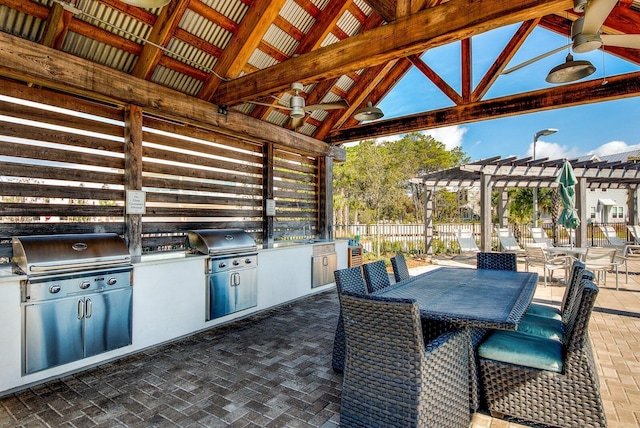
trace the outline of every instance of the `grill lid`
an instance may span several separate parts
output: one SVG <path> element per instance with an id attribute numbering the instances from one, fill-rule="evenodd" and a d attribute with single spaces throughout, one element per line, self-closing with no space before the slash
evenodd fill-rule
<path id="1" fill-rule="evenodd" d="M 193 230 L 188 232 L 188 239 L 189 247 L 195 249 L 200 253 L 212 255 L 223 254 L 232 254 L 247 251 L 257 251 L 257 246 L 251 235 L 241 229 L 204 229 L 202 230 Z"/>
<path id="2" fill-rule="evenodd" d="M 23 273 L 37 275 L 74 271 L 89 268 L 109 266 L 127 265 L 131 263 L 131 259 L 128 248 L 124 240 L 116 234 L 110 233 L 98 233 L 94 234 L 70 234 L 27 236 L 14 236 L 12 240 L 13 254 L 12 261 Z"/>

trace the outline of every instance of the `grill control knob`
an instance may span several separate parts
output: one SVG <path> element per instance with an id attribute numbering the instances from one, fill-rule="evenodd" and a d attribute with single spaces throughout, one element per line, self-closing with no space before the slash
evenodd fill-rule
<path id="1" fill-rule="evenodd" d="M 252 259 L 250 258 L 246 258 L 245 260 L 245 264 L 250 264 L 252 263 Z"/>
<path id="2" fill-rule="evenodd" d="M 80 283 L 79 287 L 84 290 L 85 289 L 89 288 L 91 284 L 90 281 L 85 280 Z"/>
<path id="3" fill-rule="evenodd" d="M 225 268 L 227 266 L 225 262 L 220 262 L 218 266 L 220 268 Z"/>
<path id="4" fill-rule="evenodd" d="M 234 266 L 237 266 L 241 263 L 237 260 L 234 260 L 233 263 Z"/>
<path id="5" fill-rule="evenodd" d="M 115 277 L 111 277 L 107 279 L 106 284 L 112 286 L 110 285 L 115 285 L 117 283 L 117 279 Z"/>
<path id="6" fill-rule="evenodd" d="M 53 285 L 49 288 L 49 292 L 53 294 L 60 292 L 61 288 L 59 285 Z"/>

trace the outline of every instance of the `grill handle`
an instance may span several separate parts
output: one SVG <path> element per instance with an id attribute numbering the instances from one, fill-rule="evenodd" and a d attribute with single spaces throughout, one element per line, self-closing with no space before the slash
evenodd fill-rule
<path id="1" fill-rule="evenodd" d="M 93 267 L 97 267 L 105 265 L 111 265 L 115 263 L 130 263 L 130 257 L 126 257 L 122 258 L 115 258 L 107 260 L 95 262 L 91 262 L 59 265 L 61 264 L 53 265 L 33 265 L 29 268 L 31 272 L 41 272 L 56 271 L 62 269 L 75 269 Z"/>

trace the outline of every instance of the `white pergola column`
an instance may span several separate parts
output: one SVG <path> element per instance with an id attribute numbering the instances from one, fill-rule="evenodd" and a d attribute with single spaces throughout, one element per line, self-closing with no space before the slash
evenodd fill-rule
<path id="1" fill-rule="evenodd" d="M 480 205 L 481 215 L 480 213 L 481 221 L 481 251 L 491 251 L 492 245 L 491 239 L 492 235 L 491 208 L 491 197 L 493 185 L 491 179 L 491 175 L 481 173 L 480 178 Z"/>
<path id="2" fill-rule="evenodd" d="M 434 201 L 435 187 L 429 187 L 425 186 L 425 197 L 424 201 L 425 205 L 425 230 L 424 234 L 425 242 L 425 253 L 430 255 L 433 254 L 432 244 L 433 242 L 433 222 L 432 218 L 434 209 Z"/>
<path id="3" fill-rule="evenodd" d="M 507 187 L 502 187 L 504 188 L 499 189 L 500 193 L 499 205 L 498 207 L 499 227 L 502 228 L 508 227 L 508 196 Z"/>
<path id="4" fill-rule="evenodd" d="M 628 222 L 629 225 L 638 225 L 638 188 L 635 186 L 630 186 L 627 188 L 628 196 L 627 202 Z"/>
<path id="5" fill-rule="evenodd" d="M 587 204 L 587 194 L 588 190 L 587 179 L 584 177 L 580 177 L 576 186 L 575 185 L 576 207 L 577 212 L 580 222 L 580 224 L 576 230 L 576 247 L 587 247 L 587 214 L 586 210 Z"/>

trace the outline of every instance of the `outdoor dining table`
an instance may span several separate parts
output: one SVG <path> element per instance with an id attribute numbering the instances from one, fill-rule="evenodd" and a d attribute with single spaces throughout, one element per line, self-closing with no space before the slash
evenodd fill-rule
<path id="1" fill-rule="evenodd" d="M 504 271 L 496 270 L 442 267 L 412 277 L 379 291 L 377 295 L 395 298 L 408 298 L 416 300 L 423 318 L 451 322 L 463 326 L 515 330 L 531 302 L 538 280 L 538 273 Z"/>
<path id="2" fill-rule="evenodd" d="M 550 247 L 545 250 L 552 254 L 565 254 L 573 257 L 579 260 L 583 261 L 587 251 L 587 248 L 583 247 L 565 246 L 566 247 L 561 246 L 557 247 Z"/>
<path id="3" fill-rule="evenodd" d="M 468 330 L 469 373 L 470 395 L 469 406 L 472 411 L 477 411 L 480 403 L 480 391 L 478 371 L 475 356 L 475 348 L 488 329 L 516 330 L 532 300 L 538 280 L 538 273 L 477 269 L 441 267 L 412 277 L 397 283 L 375 293 L 380 296 L 395 298 L 413 299 L 417 302 L 422 318 L 439 322 L 448 322 Z"/>

